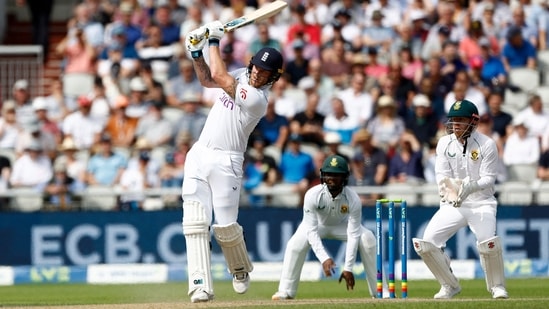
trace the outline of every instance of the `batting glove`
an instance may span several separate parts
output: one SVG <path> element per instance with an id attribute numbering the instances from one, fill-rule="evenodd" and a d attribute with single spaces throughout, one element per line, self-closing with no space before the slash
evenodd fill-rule
<path id="1" fill-rule="evenodd" d="M 223 24 L 218 20 L 211 22 L 203 26 L 206 27 L 208 31 L 208 40 L 210 45 L 215 45 L 219 46 L 219 42 L 225 34 L 225 30 Z"/>
<path id="2" fill-rule="evenodd" d="M 343 271 L 339 279 L 339 283 L 341 283 L 342 279 L 345 279 L 347 290 L 352 290 L 354 289 L 355 281 L 353 273 L 348 271 Z"/>
<path id="3" fill-rule="evenodd" d="M 475 181 L 471 181 L 465 182 L 465 180 L 462 184 L 458 193 L 458 197 L 457 202 L 459 206 L 470 194 L 475 192 L 479 190 L 479 186 L 477 182 Z"/>
<path id="4" fill-rule="evenodd" d="M 188 33 L 186 37 L 186 48 L 190 53 L 193 59 L 199 58 L 202 54 L 202 50 L 205 45 L 206 41 L 206 36 L 207 28 L 204 27 L 200 27 Z"/>

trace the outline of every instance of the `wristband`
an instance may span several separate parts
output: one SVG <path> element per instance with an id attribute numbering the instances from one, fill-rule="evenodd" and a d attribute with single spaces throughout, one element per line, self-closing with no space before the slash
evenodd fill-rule
<path id="1" fill-rule="evenodd" d="M 220 40 L 216 38 L 211 38 L 207 41 L 209 42 L 209 46 L 219 46 L 219 44 Z"/>
<path id="2" fill-rule="evenodd" d="M 191 57 L 194 59 L 196 59 L 202 56 L 203 54 L 202 50 L 198 50 L 196 51 L 192 51 L 191 53 Z"/>

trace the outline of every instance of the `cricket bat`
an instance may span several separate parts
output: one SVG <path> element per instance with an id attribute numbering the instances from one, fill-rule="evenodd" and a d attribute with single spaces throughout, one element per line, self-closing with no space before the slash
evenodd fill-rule
<path id="1" fill-rule="evenodd" d="M 288 6 L 288 3 L 282 0 L 276 0 L 271 2 L 248 14 L 228 22 L 224 26 L 225 32 L 230 32 L 253 23 L 261 21 L 269 18 L 279 13 Z M 198 39 L 192 39 L 191 42 L 192 44 L 196 44 L 203 39 L 208 37 L 207 31 L 202 38 Z"/>

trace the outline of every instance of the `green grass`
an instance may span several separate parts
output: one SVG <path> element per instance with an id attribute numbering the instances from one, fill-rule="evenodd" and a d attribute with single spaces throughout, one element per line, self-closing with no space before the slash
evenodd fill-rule
<path id="1" fill-rule="evenodd" d="M 549 278 L 507 279 L 507 286 L 510 296 L 508 300 L 492 300 L 486 290 L 484 280 L 461 280 L 462 292 L 452 300 L 433 300 L 431 296 L 439 290 L 438 284 L 432 280 L 409 282 L 409 298 L 405 300 L 401 299 L 370 299 L 365 280 L 359 280 L 354 291 L 347 291 L 344 285 L 332 280 L 326 280 L 318 282 L 301 282 L 296 300 L 280 302 L 274 302 L 269 299 L 277 288 L 277 282 L 253 282 L 248 294 L 240 295 L 233 293 L 230 282 L 214 282 L 216 300 L 209 304 L 190 304 L 186 291 L 187 287 L 186 283 L 118 285 L 56 284 L 32 284 L 0 287 L 0 307 L 43 306 L 71 306 L 82 305 L 87 308 L 93 305 L 104 305 L 99 307 L 108 308 L 116 304 L 137 304 L 135 305 L 121 305 L 120 308 L 165 308 L 206 307 L 214 306 L 218 308 L 233 307 L 260 308 L 270 308 L 282 305 L 286 308 L 362 308 L 366 307 L 383 308 L 499 308 L 547 308 L 549 304 L 547 289 Z M 397 291 L 400 295 L 400 282 Z"/>

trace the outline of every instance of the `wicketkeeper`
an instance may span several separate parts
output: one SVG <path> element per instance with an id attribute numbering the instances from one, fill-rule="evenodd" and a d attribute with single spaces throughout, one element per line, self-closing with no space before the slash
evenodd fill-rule
<path id="1" fill-rule="evenodd" d="M 454 102 L 448 113 L 447 135 L 441 138 L 437 144 L 435 172 L 441 198 L 440 207 L 427 225 L 422 239 L 413 238 L 414 248 L 442 286 L 440 291 L 434 295 L 434 299 L 450 299 L 461 291 L 460 284 L 450 268 L 450 259 L 443 251 L 447 241 L 461 228 L 468 226 L 476 237 L 480 260 L 485 276 L 487 288 L 493 298 L 509 298 L 505 287 L 504 270 L 500 238 L 496 234 L 496 223 L 497 201 L 494 195 L 499 156 L 495 142 L 491 138 L 476 132 L 479 116 L 477 107 L 468 100 Z"/>

